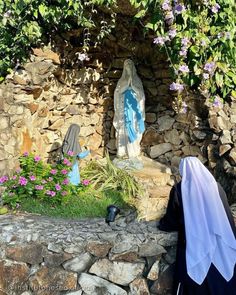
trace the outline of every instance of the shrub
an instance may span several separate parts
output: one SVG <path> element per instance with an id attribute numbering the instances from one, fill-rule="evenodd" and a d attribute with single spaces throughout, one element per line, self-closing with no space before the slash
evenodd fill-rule
<path id="1" fill-rule="evenodd" d="M 12 177 L 4 176 L 0 177 L 0 182 L 5 188 L 3 195 L 3 202 L 13 208 L 19 206 L 23 198 L 35 198 L 46 202 L 50 204 L 60 204 L 67 201 L 75 190 L 74 186 L 69 183 L 68 174 L 71 168 L 73 157 L 71 153 L 60 162 L 54 166 L 44 163 L 39 156 L 35 156 L 26 152 L 19 158 L 20 167 Z"/>

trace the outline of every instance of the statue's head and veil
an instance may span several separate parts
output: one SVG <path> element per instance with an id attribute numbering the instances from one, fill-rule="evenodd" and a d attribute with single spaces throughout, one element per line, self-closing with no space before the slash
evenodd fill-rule
<path id="1" fill-rule="evenodd" d="M 136 168 L 141 168 L 142 164 L 140 158 L 141 149 L 140 144 L 145 127 L 144 121 L 145 119 L 145 97 L 143 87 L 141 80 L 138 76 L 133 61 L 129 59 L 124 61 L 124 66 L 121 78 L 119 80 L 115 89 L 114 98 L 114 114 L 113 125 L 116 131 L 116 137 L 117 157 L 114 162 L 114 163 L 124 167 L 127 163 Z"/>

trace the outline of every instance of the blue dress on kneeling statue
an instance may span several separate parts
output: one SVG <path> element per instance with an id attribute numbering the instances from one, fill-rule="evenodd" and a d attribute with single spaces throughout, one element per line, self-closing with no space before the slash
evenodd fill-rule
<path id="1" fill-rule="evenodd" d="M 71 172 L 69 172 L 68 177 L 70 181 L 70 183 L 74 185 L 78 185 L 80 183 L 80 179 L 79 166 L 78 159 L 83 159 L 91 152 L 88 150 L 82 152 L 82 150 L 78 140 L 80 129 L 79 125 L 75 124 L 71 124 L 67 131 L 67 132 L 63 141 L 62 148 L 62 157 L 72 151 L 75 156 L 74 163 L 73 163 Z"/>
<path id="2" fill-rule="evenodd" d="M 86 156 L 91 152 L 87 150 L 82 152 L 78 154 L 77 155 L 75 161 L 72 167 L 72 171 L 70 173 L 69 171 L 68 177 L 70 181 L 70 183 L 74 185 L 78 185 L 80 183 L 80 179 L 79 164 L 77 159 L 82 159 L 86 157 Z"/>

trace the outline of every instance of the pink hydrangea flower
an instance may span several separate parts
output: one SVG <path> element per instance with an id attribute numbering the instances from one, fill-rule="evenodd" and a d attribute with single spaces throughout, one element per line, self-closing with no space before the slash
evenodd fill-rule
<path id="1" fill-rule="evenodd" d="M 43 190 L 44 188 L 44 186 L 42 185 L 35 185 L 35 189 L 38 190 Z"/>
<path id="2" fill-rule="evenodd" d="M 67 178 L 63 180 L 62 184 L 67 185 L 69 184 L 69 178 L 68 180 Z"/>
<path id="3" fill-rule="evenodd" d="M 19 183 L 22 187 L 23 186 L 27 185 L 28 181 L 25 177 L 20 176 L 19 179 Z"/>
<path id="4" fill-rule="evenodd" d="M 54 175 L 58 172 L 57 171 L 56 169 L 51 169 L 50 173 Z"/>
<path id="5" fill-rule="evenodd" d="M 61 173 L 64 175 L 65 175 L 69 172 L 65 169 L 64 169 L 60 171 L 62 172 Z"/>
<path id="6" fill-rule="evenodd" d="M 34 159 L 35 162 L 39 162 L 41 159 L 41 157 L 39 156 L 35 156 Z"/>
<path id="7" fill-rule="evenodd" d="M 56 190 L 59 191 L 61 190 L 61 186 L 58 184 L 56 184 L 55 187 Z"/>
<path id="8" fill-rule="evenodd" d="M 37 178 L 33 175 L 30 175 L 29 178 L 31 181 L 35 181 L 36 179 Z"/>
<path id="9" fill-rule="evenodd" d="M 86 179 L 82 181 L 82 184 L 86 186 L 90 184 L 90 180 Z"/>

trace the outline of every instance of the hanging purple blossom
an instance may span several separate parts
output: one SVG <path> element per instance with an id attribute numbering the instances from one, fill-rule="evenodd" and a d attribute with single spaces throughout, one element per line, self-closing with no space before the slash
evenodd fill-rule
<path id="1" fill-rule="evenodd" d="M 176 33 L 176 29 L 170 29 L 168 32 L 169 37 L 172 39 L 176 36 L 177 32 Z"/>
<path id="2" fill-rule="evenodd" d="M 165 44 L 164 38 L 160 36 L 153 39 L 155 40 L 153 42 L 154 44 L 163 45 Z"/>
<path id="3" fill-rule="evenodd" d="M 164 0 L 163 4 L 162 5 L 162 9 L 166 11 L 167 10 L 171 10 L 171 8 L 169 0 Z"/>
<path id="4" fill-rule="evenodd" d="M 184 37 L 183 39 L 182 37 L 181 43 L 183 46 L 187 46 L 190 42 L 189 38 L 188 37 Z"/>
<path id="5" fill-rule="evenodd" d="M 175 83 L 174 81 L 170 86 L 170 90 L 175 91 L 179 91 L 179 92 L 183 91 L 184 87 L 183 85 L 177 82 Z"/>
<path id="6" fill-rule="evenodd" d="M 184 47 L 180 49 L 182 50 L 179 51 L 179 55 L 181 56 L 185 56 L 183 57 L 187 56 L 187 49 Z"/>
<path id="7" fill-rule="evenodd" d="M 179 68 L 179 71 L 183 73 L 188 73 L 189 71 L 189 70 L 188 66 L 184 64 L 185 65 L 181 65 Z"/>
<path id="8" fill-rule="evenodd" d="M 219 9 L 220 9 L 220 5 L 217 3 L 211 7 L 211 11 L 214 13 L 218 13 Z"/>
<path id="9" fill-rule="evenodd" d="M 177 14 L 180 14 L 186 10 L 185 6 L 181 4 L 176 4 L 174 8 L 174 12 Z"/>
<path id="10" fill-rule="evenodd" d="M 216 107 L 222 107 L 223 106 L 221 98 L 217 95 L 214 97 L 213 106 Z"/>
<path id="11" fill-rule="evenodd" d="M 207 73 L 203 73 L 203 77 L 205 80 L 209 79 L 209 74 Z"/>
<path id="12" fill-rule="evenodd" d="M 210 62 L 205 64 L 204 69 L 205 70 L 210 73 L 213 73 L 215 66 L 215 62 Z"/>

